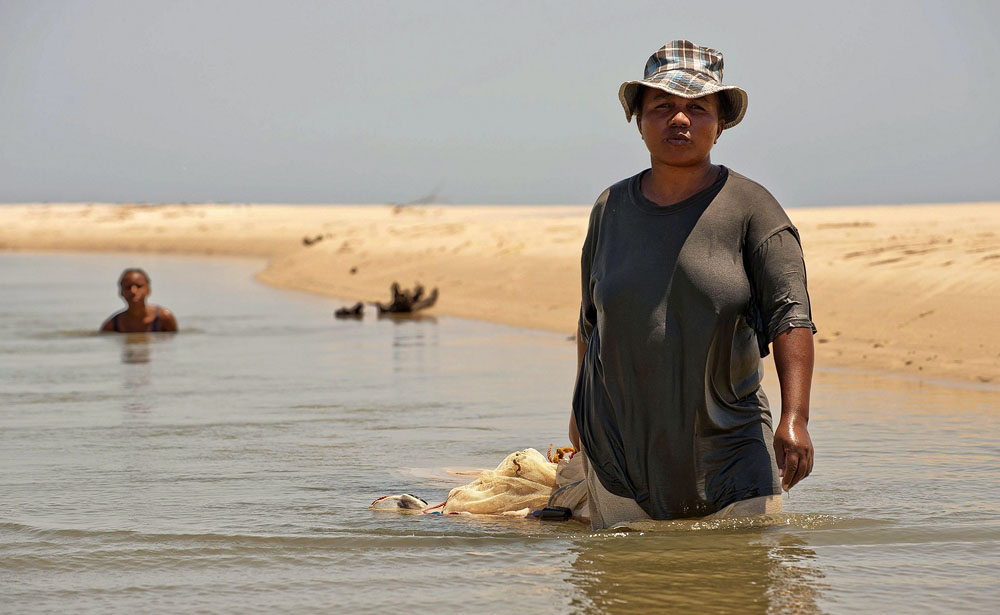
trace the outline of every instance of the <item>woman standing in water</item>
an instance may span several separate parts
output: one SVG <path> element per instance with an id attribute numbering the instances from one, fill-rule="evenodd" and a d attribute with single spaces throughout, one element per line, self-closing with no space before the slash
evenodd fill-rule
<path id="1" fill-rule="evenodd" d="M 130 268 L 123 271 L 119 279 L 120 295 L 127 305 L 126 309 L 116 313 L 107 319 L 101 326 L 101 332 L 174 332 L 178 330 L 176 319 L 168 309 L 155 305 L 146 305 L 146 299 L 151 291 L 149 277 L 144 270 L 137 268 Z"/>
<path id="2" fill-rule="evenodd" d="M 636 520 L 777 513 L 781 511 L 781 488 L 789 489 L 811 472 L 814 452 L 807 428 L 813 359 L 813 326 L 798 232 L 770 193 L 756 182 L 711 161 L 710 150 L 724 130 L 740 123 L 748 105 L 745 91 L 722 83 L 723 57 L 719 51 L 678 39 L 664 46 L 648 59 L 643 80 L 623 83 L 618 94 L 629 122 L 635 115 L 652 167 L 605 190 L 594 206 L 582 255 L 582 303 L 578 334 L 578 376 L 570 425 L 571 441 L 585 452 L 592 524 L 596 529 Z M 772 343 L 782 396 L 782 419 L 774 432 L 767 399 L 761 387 L 762 361 Z"/>

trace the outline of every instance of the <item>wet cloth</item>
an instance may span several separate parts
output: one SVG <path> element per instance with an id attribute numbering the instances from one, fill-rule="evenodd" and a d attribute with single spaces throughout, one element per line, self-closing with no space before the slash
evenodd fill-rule
<path id="1" fill-rule="evenodd" d="M 589 501 L 585 470 L 586 458 L 582 453 L 577 453 L 571 458 L 567 457 L 558 462 L 556 470 L 556 488 L 550 496 L 547 506 L 566 508 L 570 509 L 573 517 L 579 520 L 589 519 Z"/>
<path id="2" fill-rule="evenodd" d="M 799 234 L 775 199 L 761 185 L 723 167 L 719 179 L 710 187 L 678 204 L 663 208 L 645 198 L 639 189 L 642 173 L 613 185 L 600 196 L 592 211 L 581 260 L 583 290 L 579 330 L 587 345 L 574 396 L 573 408 L 582 443 L 597 479 L 609 493 L 635 501 L 653 520 L 709 516 L 740 500 L 780 494 L 768 401 L 761 387 L 762 361 L 774 336 L 793 326 L 813 329 Z"/>
<path id="3" fill-rule="evenodd" d="M 647 521 L 651 518 L 633 499 L 616 496 L 605 489 L 588 463 L 585 455 L 579 455 L 583 460 L 585 475 L 585 483 L 588 493 L 588 511 L 592 529 L 615 529 L 640 521 Z M 707 520 L 746 516 L 779 514 L 782 510 L 782 495 L 770 495 L 751 498 L 734 502 L 716 512 L 701 518 Z"/>

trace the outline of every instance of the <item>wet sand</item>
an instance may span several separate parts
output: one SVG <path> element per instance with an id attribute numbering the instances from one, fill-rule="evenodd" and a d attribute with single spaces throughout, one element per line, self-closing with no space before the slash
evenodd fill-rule
<path id="1" fill-rule="evenodd" d="M 0 206 L 0 250 L 120 251 L 265 256 L 270 262 L 257 278 L 275 286 L 311 291 L 346 300 L 386 300 L 393 280 L 408 286 L 417 281 L 442 290 L 435 313 L 574 334 L 579 302 L 579 252 L 586 230 L 589 206 L 508 206 L 192 205 L 29 204 Z M 901 373 L 922 378 L 1000 384 L 1000 326 L 994 317 L 1000 297 L 1000 203 L 788 209 L 788 213 L 802 233 L 816 324 L 819 365 Z M 322 239 L 306 247 L 302 239 Z"/>

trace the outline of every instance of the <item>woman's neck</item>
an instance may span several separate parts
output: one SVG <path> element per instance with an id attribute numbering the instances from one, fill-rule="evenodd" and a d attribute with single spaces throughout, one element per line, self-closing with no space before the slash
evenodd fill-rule
<path id="1" fill-rule="evenodd" d="M 705 164 L 688 167 L 675 167 L 653 164 L 650 171 L 643 176 L 640 186 L 642 193 L 646 198 L 660 206 L 669 206 L 680 202 L 698 193 L 710 186 L 718 177 L 720 168 L 706 159 Z"/>
<path id="2" fill-rule="evenodd" d="M 145 319 L 147 312 L 145 302 L 140 302 L 142 303 L 129 304 L 126 311 L 130 318 L 137 320 Z"/>

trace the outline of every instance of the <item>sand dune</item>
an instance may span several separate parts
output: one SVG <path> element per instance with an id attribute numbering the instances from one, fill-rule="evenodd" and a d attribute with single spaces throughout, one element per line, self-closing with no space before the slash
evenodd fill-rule
<path id="1" fill-rule="evenodd" d="M 579 251 L 586 229 L 589 206 L 356 206 L 32 204 L 0 206 L 0 250 L 140 251 L 268 256 L 271 262 L 258 278 L 273 285 L 317 292 L 349 301 L 387 299 L 387 288 L 394 279 L 407 286 L 416 281 L 442 289 L 435 312 L 573 334 L 579 305 Z M 821 365 L 897 371 L 922 377 L 1000 384 L 1000 325 L 994 319 L 1000 305 L 1000 203 L 789 209 L 803 237 L 818 336 L 818 359 Z M 320 240 L 306 247 L 303 237 Z"/>

